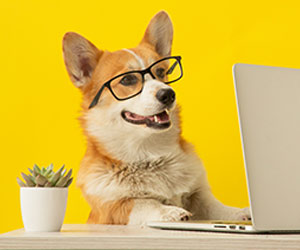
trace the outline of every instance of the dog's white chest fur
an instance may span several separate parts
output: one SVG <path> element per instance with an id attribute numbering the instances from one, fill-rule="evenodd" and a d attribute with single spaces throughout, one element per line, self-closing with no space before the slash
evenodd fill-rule
<path id="1" fill-rule="evenodd" d="M 199 177 L 203 171 L 199 167 L 199 162 L 195 162 L 189 157 L 182 153 L 183 154 L 163 156 L 151 161 L 148 160 L 125 164 L 125 163 L 118 167 L 116 172 L 113 167 L 111 170 L 104 170 L 99 167 L 99 172 L 93 174 L 92 180 L 88 185 L 87 192 L 95 195 L 95 193 L 104 201 L 117 200 L 125 198 L 154 198 L 166 204 L 182 206 L 182 196 L 191 192 L 196 188 Z"/>

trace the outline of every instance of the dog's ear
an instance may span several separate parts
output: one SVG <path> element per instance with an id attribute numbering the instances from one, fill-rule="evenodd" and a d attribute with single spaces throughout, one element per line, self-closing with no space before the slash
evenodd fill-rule
<path id="1" fill-rule="evenodd" d="M 71 80 L 76 87 L 81 87 L 90 81 L 93 72 L 97 64 L 102 53 L 102 51 L 98 50 L 93 44 L 80 35 L 73 32 L 69 32 L 64 35 L 63 42 L 63 53 L 65 65 Z"/>
<path id="2" fill-rule="evenodd" d="M 173 26 L 170 18 L 168 14 L 164 11 L 160 11 L 152 18 L 147 28 L 141 43 L 145 42 L 150 44 L 153 45 L 157 53 L 162 56 L 168 56 L 171 54 L 171 50 L 173 37 Z"/>

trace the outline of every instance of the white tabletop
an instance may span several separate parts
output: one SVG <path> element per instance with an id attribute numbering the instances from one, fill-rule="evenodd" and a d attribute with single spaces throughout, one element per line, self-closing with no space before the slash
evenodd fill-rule
<path id="1" fill-rule="evenodd" d="M 21 229 L 13 231 L 0 235 L 0 249 L 273 249 L 300 249 L 300 234 L 240 234 L 224 233 L 175 231 L 152 229 L 146 227 L 132 226 L 104 225 L 72 224 L 65 224 L 60 232 L 30 233 Z"/>

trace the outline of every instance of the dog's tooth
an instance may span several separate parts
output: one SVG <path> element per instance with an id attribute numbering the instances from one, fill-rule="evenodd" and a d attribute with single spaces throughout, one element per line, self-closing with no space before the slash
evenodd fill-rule
<path id="1" fill-rule="evenodd" d="M 158 119 L 156 115 L 154 115 L 154 120 L 157 124 L 158 120 Z"/>
<path id="2" fill-rule="evenodd" d="M 169 110 L 165 109 L 165 111 L 169 116 Z"/>

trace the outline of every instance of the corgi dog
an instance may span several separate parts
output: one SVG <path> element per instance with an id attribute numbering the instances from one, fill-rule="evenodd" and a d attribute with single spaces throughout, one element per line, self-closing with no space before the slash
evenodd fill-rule
<path id="1" fill-rule="evenodd" d="M 182 77 L 182 69 L 180 56 L 171 56 L 171 51 L 173 36 L 173 25 L 167 12 L 161 11 L 152 18 L 146 30 L 143 38 L 137 47 L 110 52 L 99 49 L 79 34 L 71 32 L 66 33 L 63 39 L 63 54 L 67 71 L 73 84 L 80 89 L 83 97 L 80 121 L 87 140 L 87 148 L 77 176 L 77 184 L 82 191 L 83 195 L 91 207 L 91 211 L 87 222 L 97 224 L 144 224 L 150 221 L 176 221 L 192 219 L 248 220 L 250 217 L 249 208 L 240 209 L 224 205 L 213 196 L 201 161 L 193 150 L 193 146 L 182 138 L 181 131 L 180 109 L 176 103 L 176 97 L 171 82 L 178 80 Z"/>

